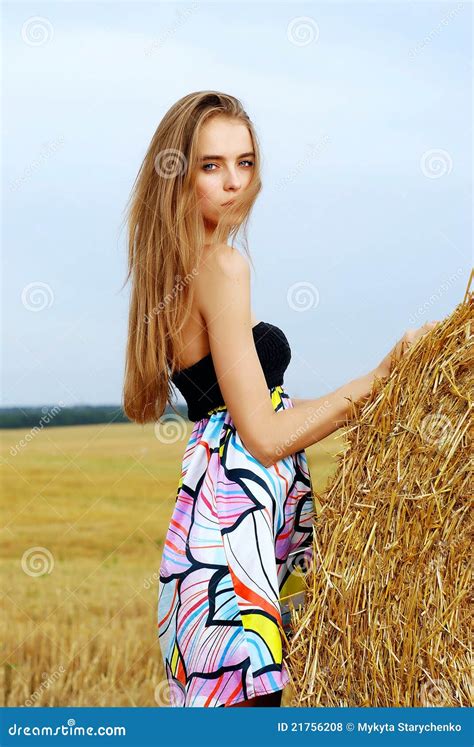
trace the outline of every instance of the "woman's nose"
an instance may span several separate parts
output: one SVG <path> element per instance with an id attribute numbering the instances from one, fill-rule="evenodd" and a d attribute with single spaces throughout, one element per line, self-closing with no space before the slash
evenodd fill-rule
<path id="1" fill-rule="evenodd" d="M 237 172 L 231 170 L 226 174 L 225 181 L 225 186 L 227 187 L 240 188 L 241 185 L 239 176 Z"/>

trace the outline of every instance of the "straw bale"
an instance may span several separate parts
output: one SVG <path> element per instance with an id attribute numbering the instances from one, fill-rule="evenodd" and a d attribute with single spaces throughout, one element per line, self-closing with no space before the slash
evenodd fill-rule
<path id="1" fill-rule="evenodd" d="M 464 299 L 452 313 L 410 347 L 386 379 L 376 379 L 369 397 L 351 404 L 349 426 L 340 433 L 344 439 L 333 481 L 324 493 L 315 493 L 322 508 L 313 527 L 313 556 L 305 576 L 306 596 L 304 605 L 292 610 L 288 636 L 285 640 L 286 659 L 293 685 L 290 706 L 472 706 L 471 608 L 472 592 L 472 513 L 473 304 L 472 275 Z"/>

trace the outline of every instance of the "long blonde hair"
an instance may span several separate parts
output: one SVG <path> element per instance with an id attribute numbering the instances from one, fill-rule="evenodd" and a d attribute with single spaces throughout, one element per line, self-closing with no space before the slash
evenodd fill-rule
<path id="1" fill-rule="evenodd" d="M 128 418 L 142 424 L 160 419 L 168 403 L 172 406 L 172 375 L 179 365 L 176 351 L 183 348 L 182 329 L 191 311 L 194 294 L 193 280 L 197 273 L 205 243 L 205 227 L 195 188 L 198 160 L 197 141 L 202 125 L 214 116 L 223 116 L 240 121 L 247 126 L 252 140 L 255 156 L 251 182 L 235 204 L 223 212 L 213 233 L 212 243 L 231 242 L 242 227 L 244 249 L 251 261 L 247 241 L 247 225 L 254 202 L 261 189 L 261 164 L 259 144 L 253 125 L 239 100 L 230 95 L 215 91 L 200 91 L 183 96 L 168 110 L 155 131 L 134 183 L 126 216 L 128 224 L 128 270 L 124 285 L 132 278 L 123 393 L 123 408 Z"/>

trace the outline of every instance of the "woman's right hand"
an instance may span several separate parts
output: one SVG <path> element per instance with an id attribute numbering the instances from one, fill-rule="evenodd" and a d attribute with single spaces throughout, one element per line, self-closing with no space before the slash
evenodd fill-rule
<path id="1" fill-rule="evenodd" d="M 389 376 L 393 367 L 416 341 L 425 334 L 432 330 L 440 322 L 436 321 L 426 323 L 417 329 L 408 329 L 403 336 L 375 369 L 377 376 L 384 378 Z"/>

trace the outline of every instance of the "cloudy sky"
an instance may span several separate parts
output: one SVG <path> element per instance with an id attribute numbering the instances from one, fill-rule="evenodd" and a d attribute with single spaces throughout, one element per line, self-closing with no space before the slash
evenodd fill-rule
<path id="1" fill-rule="evenodd" d="M 263 154 L 263 187 L 250 222 L 249 245 L 256 269 L 252 282 L 252 304 L 257 318 L 281 326 L 292 346 L 292 360 L 285 376 L 285 387 L 294 397 L 317 397 L 374 368 L 407 329 L 450 314 L 464 295 L 472 262 L 472 38 L 471 3 L 427 2 L 210 3 L 202 2 L 3 3 L 4 111 L 3 187 L 2 405 L 119 404 L 121 400 L 128 311 L 124 210 L 137 171 L 159 121 L 175 101 L 189 92 L 214 88 L 238 96 L 256 126 Z"/>

